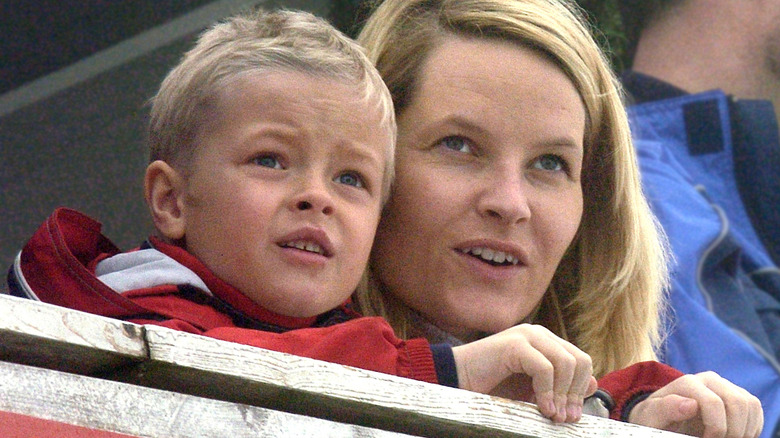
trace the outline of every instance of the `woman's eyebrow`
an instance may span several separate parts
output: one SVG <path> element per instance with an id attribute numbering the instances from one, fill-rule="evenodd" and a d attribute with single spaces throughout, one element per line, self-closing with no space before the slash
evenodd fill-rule
<path id="1" fill-rule="evenodd" d="M 567 148 L 576 149 L 580 151 L 584 150 L 584 145 L 579 141 L 573 137 L 565 136 L 547 139 L 536 144 L 540 147 L 546 147 Z"/>
<path id="2" fill-rule="evenodd" d="M 445 125 L 450 125 L 465 129 L 466 130 L 478 133 L 479 134 L 488 134 L 489 130 L 477 123 L 473 121 L 465 115 L 457 114 L 453 114 L 441 119 L 435 123 L 440 126 Z"/>

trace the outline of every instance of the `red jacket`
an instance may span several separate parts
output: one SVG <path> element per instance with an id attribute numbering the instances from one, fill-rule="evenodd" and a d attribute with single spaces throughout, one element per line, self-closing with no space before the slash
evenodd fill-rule
<path id="1" fill-rule="evenodd" d="M 103 260 L 122 252 L 100 232 L 101 224 L 74 210 L 61 208 L 56 210 L 37 231 L 22 250 L 9 274 L 9 287 L 14 294 L 74 309 L 142 324 L 154 324 L 205 336 L 438 384 L 441 375 L 456 376 L 450 347 L 432 346 L 424 339 L 400 340 L 387 322 L 377 317 L 361 317 L 346 304 L 317 317 L 297 318 L 276 314 L 258 305 L 210 272 L 205 266 L 183 249 L 152 238 L 144 248 L 151 252 L 129 252 L 131 259 L 149 254 L 162 265 L 174 266 L 173 271 L 162 269 L 163 280 L 149 280 L 147 271 L 135 276 L 141 283 L 133 283 L 133 276 L 119 269 L 118 282 L 113 289 L 104 275 L 99 280 L 95 270 Z M 623 419 L 636 401 L 680 376 L 680 372 L 656 362 L 646 362 L 606 375 L 598 383 L 615 401 L 609 412 L 612 418 Z M 174 272 L 190 279 L 165 282 L 165 274 Z"/>

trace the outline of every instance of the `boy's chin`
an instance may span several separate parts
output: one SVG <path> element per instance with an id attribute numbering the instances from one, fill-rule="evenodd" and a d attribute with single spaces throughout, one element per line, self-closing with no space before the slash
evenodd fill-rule
<path id="1" fill-rule="evenodd" d="M 269 305 L 265 305 L 256 301 L 255 302 L 265 309 L 282 316 L 293 318 L 309 318 L 316 317 L 322 314 L 339 307 L 349 299 L 349 294 L 342 299 L 336 300 L 330 300 L 326 302 L 312 302 L 309 300 L 301 300 L 287 299 L 277 300 Z"/>

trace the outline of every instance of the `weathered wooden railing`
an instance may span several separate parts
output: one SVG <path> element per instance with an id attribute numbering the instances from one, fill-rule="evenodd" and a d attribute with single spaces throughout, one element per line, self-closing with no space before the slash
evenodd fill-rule
<path id="1" fill-rule="evenodd" d="M 312 437 L 396 437 L 409 435 L 431 437 L 647 437 L 670 438 L 678 435 L 586 415 L 578 424 L 554 424 L 541 416 L 533 405 L 231 343 L 152 326 L 142 326 L 0 294 L 0 437 L 76 437 Z"/>

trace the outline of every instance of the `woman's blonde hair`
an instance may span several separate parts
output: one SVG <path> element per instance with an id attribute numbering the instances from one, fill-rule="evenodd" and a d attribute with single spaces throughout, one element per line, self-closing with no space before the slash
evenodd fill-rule
<path id="1" fill-rule="evenodd" d="M 258 9 L 231 17 L 210 27 L 200 35 L 195 45 L 169 73 L 163 81 L 158 92 L 151 100 L 152 107 L 149 129 L 149 147 L 150 161 L 162 160 L 179 167 L 186 174 L 192 158 L 197 149 L 197 136 L 213 116 L 222 91 L 237 79 L 250 74 L 292 71 L 353 83 L 366 102 L 376 105 L 383 117 L 381 129 L 387 129 L 392 133 L 386 152 L 387 163 L 383 183 L 383 196 L 387 196 L 393 175 L 393 162 L 396 128 L 392 99 L 382 79 L 364 52 L 363 48 L 322 19 L 307 12 L 286 10 L 266 11 Z"/>
<path id="2" fill-rule="evenodd" d="M 581 12 L 573 3 L 560 0 L 385 0 L 371 15 L 358 38 L 390 89 L 397 115 L 402 113 L 413 98 L 422 65 L 432 49 L 450 36 L 508 41 L 536 50 L 556 63 L 574 83 L 583 101 L 587 117 L 584 144 L 585 153 L 582 176 L 584 211 L 579 230 L 557 270 L 537 312 L 529 316 L 532 322 L 542 324 L 591 355 L 597 377 L 639 361 L 655 359 L 655 350 L 661 340 L 661 320 L 667 276 L 665 241 L 643 195 L 620 87 L 603 54 L 595 42 Z M 355 298 L 362 312 L 386 316 L 401 334 L 407 333 L 411 311 L 372 280 L 364 282 Z"/>

